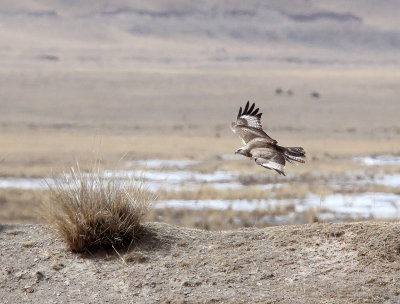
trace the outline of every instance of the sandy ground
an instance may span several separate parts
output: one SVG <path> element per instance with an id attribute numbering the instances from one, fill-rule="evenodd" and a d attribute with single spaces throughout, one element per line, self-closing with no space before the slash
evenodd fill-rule
<path id="1" fill-rule="evenodd" d="M 214 303 L 400 303 L 400 223 L 379 223 L 363 222 L 347 224 L 320 224 L 296 226 L 288 226 L 220 232 L 197 230 L 157 223 L 146 223 L 147 233 L 139 243 L 124 252 L 120 250 L 118 254 L 113 251 L 78 255 L 70 252 L 62 241 L 46 228 L 38 225 L 0 225 L 0 262 L 2 266 L 0 280 L 0 297 L 4 303 Z"/>
<path id="2" fill-rule="evenodd" d="M 378 5 L 363 1 L 295 1 L 270 1 L 269 5 L 260 7 L 257 1 L 247 3 L 244 8 L 241 1 L 215 7 L 214 2 L 179 3 L 172 0 L 173 8 L 162 1 L 139 2 L 119 0 L 109 4 L 87 0 L 66 5 L 66 1 L 26 1 L 18 3 L 6 0 L 0 5 L 1 28 L 0 33 L 0 164 L 0 177 L 46 177 L 70 167 L 79 161 L 82 168 L 89 168 L 95 160 L 108 169 L 121 169 L 129 161 L 141 159 L 212 159 L 215 155 L 232 153 L 241 143 L 228 127 L 239 107 L 249 100 L 256 102 L 263 112 L 263 126 L 270 135 L 284 145 L 301 145 L 307 150 L 307 165 L 291 168 L 291 172 L 342 172 L 360 168 L 346 160 L 359 155 L 398 155 L 400 135 L 398 123 L 399 104 L 399 56 L 400 34 L 397 1 L 389 1 Z M 148 236 L 136 246 L 118 256 L 114 251 L 83 255 L 72 254 L 51 232 L 39 225 L 0 225 L 0 303 L 157 303 L 223 303 L 400 303 L 400 229 L 398 223 L 321 224 L 309 226 L 286 226 L 225 232 L 210 232 L 153 223 L 148 224 Z M 1 189 L 0 194 L 0 221 L 4 222 L 33 221 L 35 206 L 42 200 L 42 192 Z M 231 169 L 211 161 L 203 170 Z M 238 166 L 236 170 L 261 170 L 249 163 Z M 384 173 L 394 168 L 378 169 Z M 321 97 L 311 97 L 316 91 Z M 278 87 L 284 93 L 276 94 Z"/>

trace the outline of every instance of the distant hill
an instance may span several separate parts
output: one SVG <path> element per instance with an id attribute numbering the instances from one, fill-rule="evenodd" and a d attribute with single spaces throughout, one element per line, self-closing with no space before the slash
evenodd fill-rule
<path id="1" fill-rule="evenodd" d="M 107 1 L 48 1 L 44 0 L 17 2 L 7 0 L 0 3 L 0 15 L 2 27 L 0 34 L 0 54 L 11 60 L 26 58 L 44 59 L 50 51 L 58 53 L 66 51 L 80 52 L 84 50 L 102 50 L 100 55 L 104 57 L 104 50 L 119 52 L 123 50 L 138 60 L 164 60 L 249 61 L 269 61 L 304 62 L 329 64 L 343 61 L 363 61 L 378 63 L 390 61 L 397 63 L 400 47 L 400 23 L 394 12 L 400 11 L 400 2 L 388 1 L 381 3 L 374 1 L 311 1 L 304 0 L 292 1 L 228 1 L 217 3 L 210 1 L 130 1 L 118 0 L 111 3 Z M 113 53 L 113 57 L 123 59 L 125 55 Z M 60 59 L 72 58 L 76 55 L 70 54 Z M 80 54 L 81 59 L 88 56 Z"/>

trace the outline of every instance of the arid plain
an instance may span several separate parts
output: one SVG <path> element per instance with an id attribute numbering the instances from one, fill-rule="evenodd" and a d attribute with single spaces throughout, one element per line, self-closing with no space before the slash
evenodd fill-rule
<path id="1" fill-rule="evenodd" d="M 85 303 L 90 302 L 145 303 L 399 303 L 400 219 L 400 35 L 399 2 L 298 0 L 244 1 L 124 1 L 3 0 L 0 5 L 0 262 L 0 301 L 6 303 Z M 54 186 L 54 179 L 69 189 L 71 166 L 81 173 L 81 182 L 95 165 L 98 181 L 114 180 L 114 185 L 140 181 L 155 196 L 139 237 L 127 247 L 73 253 L 64 238 L 49 229 L 38 215 L 39 206 L 45 201 L 51 207 L 47 189 Z M 255 103 L 263 114 L 262 123 L 266 132 L 283 146 L 302 146 L 307 152 L 306 164 L 287 164 L 285 177 L 255 165 L 253 161 L 233 155 L 242 142 L 229 128 L 239 109 L 248 100 Z M 56 222 L 72 227 L 69 240 L 84 240 L 79 229 L 73 230 L 80 218 L 53 213 Z M 82 221 L 89 233 L 96 234 L 99 221 Z M 107 238 L 121 222 L 116 220 L 98 237 Z M 104 220 L 111 212 L 90 212 Z M 120 220 L 128 212 L 114 212 Z"/>
<path id="2" fill-rule="evenodd" d="M 322 1 L 288 3 L 284 1 L 271 1 L 267 4 L 232 2 L 225 5 L 205 1 L 200 5 L 172 1 L 167 5 L 161 1 L 127 4 L 121 0 L 111 4 L 85 1 L 78 5 L 67 5 L 61 0 L 50 5 L 45 1 L 28 1 L 22 4 L 6 1 L 0 8 L 2 23 L 0 53 L 0 131 L 1 220 L 8 222 L 35 221 L 34 210 L 45 197 L 43 181 L 77 164 L 83 169 L 90 169 L 96 162 L 104 174 L 115 173 L 123 178 L 140 176 L 158 196 L 150 219 L 210 229 L 225 229 L 247 226 L 265 226 L 278 224 L 369 219 L 394 219 L 398 217 L 399 199 L 399 150 L 400 128 L 398 123 L 399 103 L 399 56 L 400 36 L 397 19 L 392 15 L 399 4 L 391 2 L 376 8 L 371 3 L 339 1 L 335 5 Z M 285 146 L 303 146 L 307 152 L 307 164 L 298 166 L 288 165 L 286 178 L 281 178 L 246 159 L 235 157 L 233 153 L 242 142 L 229 130 L 238 110 L 247 100 L 254 101 L 263 113 L 263 125 L 268 134 Z"/>
<path id="3" fill-rule="evenodd" d="M 1 74 L 2 101 L 1 134 L 2 160 L 1 175 L 5 178 L 47 178 L 79 163 L 82 168 L 89 168 L 97 161 L 104 170 L 146 169 L 145 160 L 161 160 L 192 161 L 191 170 L 206 173 L 221 171 L 235 172 L 243 176 L 256 175 L 255 185 L 237 189 L 215 189 L 212 184 L 205 184 L 196 189 L 160 190 L 159 199 L 267 199 L 271 197 L 305 197 L 309 192 L 322 196 L 339 192 L 396 192 L 395 188 L 376 185 L 359 186 L 345 180 L 347 175 L 399 174 L 400 165 L 368 166 L 353 159 L 359 157 L 399 154 L 400 129 L 397 122 L 400 106 L 398 100 L 400 74 L 396 71 L 368 68 L 359 70 L 336 67 L 295 66 L 288 70 L 266 65 L 264 71 L 240 65 L 217 71 L 210 68 L 155 70 L 127 71 L 123 69 L 71 68 L 59 62 L 44 62 L 38 73 L 28 70 L 3 70 Z M 248 100 L 254 101 L 263 113 L 263 125 L 268 134 L 285 146 L 302 145 L 307 151 L 306 165 L 287 165 L 288 178 L 277 177 L 273 172 L 265 170 L 246 159 L 234 158 L 234 151 L 242 142 L 230 131 L 230 122 L 235 118 L 237 111 Z M 33 210 L 42 198 L 43 190 L 38 190 L 1 188 L 2 206 L 1 218 L 5 221 L 32 221 L 34 216 Z M 186 224 L 182 220 L 182 211 L 157 210 L 154 220 L 162 214 L 172 223 Z M 202 212 L 200 223 L 186 223 L 190 226 L 208 226 L 209 211 L 220 217 L 223 212 L 207 210 Z M 347 189 L 333 189 L 329 184 L 329 176 L 343 180 Z M 259 186 L 278 182 L 282 185 L 278 190 L 261 190 Z M 233 224 L 225 223 L 214 228 L 230 228 Z M 318 99 L 309 95 L 315 91 L 321 95 Z M 156 169 L 162 171 L 168 169 L 161 164 Z M 293 182 L 294 175 L 305 182 Z M 262 217 L 263 213 L 259 209 L 254 217 Z M 326 177 L 326 183 L 320 183 L 321 175 Z M 282 88 L 282 94 L 275 93 L 277 88 Z M 314 215 L 303 220 L 313 221 Z"/>

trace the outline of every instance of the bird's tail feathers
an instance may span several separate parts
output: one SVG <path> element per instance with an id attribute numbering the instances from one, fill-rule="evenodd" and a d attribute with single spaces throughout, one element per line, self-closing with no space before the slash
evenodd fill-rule
<path id="1" fill-rule="evenodd" d="M 294 161 L 302 163 L 305 163 L 304 157 L 305 159 L 306 154 L 303 148 L 301 147 L 285 147 L 284 150 L 285 159 L 289 162 L 293 163 L 292 162 Z"/>

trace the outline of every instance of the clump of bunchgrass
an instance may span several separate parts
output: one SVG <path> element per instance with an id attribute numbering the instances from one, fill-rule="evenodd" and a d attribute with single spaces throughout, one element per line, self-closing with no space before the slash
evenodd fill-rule
<path id="1" fill-rule="evenodd" d="M 153 195 L 146 188 L 143 182 L 119 179 L 113 175 L 103 178 L 99 171 L 93 170 L 87 174 L 78 169 L 72 169 L 70 174 L 64 173 L 59 177 L 47 181 L 49 196 L 41 209 L 42 216 L 74 252 L 82 252 L 101 247 L 118 247 L 132 242 L 139 237 L 143 231 L 141 223 L 149 208 Z"/>

